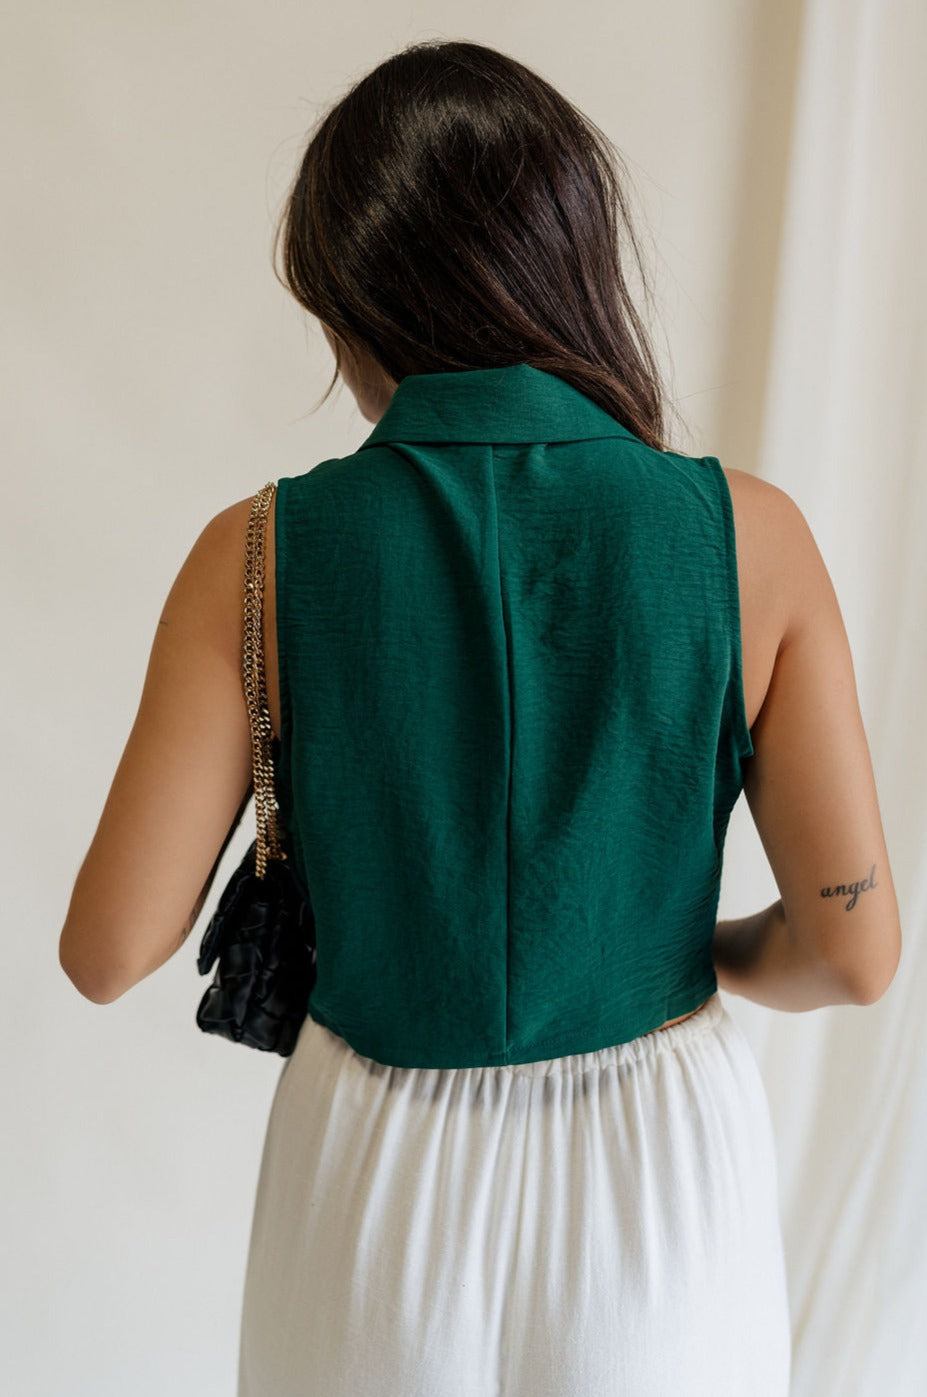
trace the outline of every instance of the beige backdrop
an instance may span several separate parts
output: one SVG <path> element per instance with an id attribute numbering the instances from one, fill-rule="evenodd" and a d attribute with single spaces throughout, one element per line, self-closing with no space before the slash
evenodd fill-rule
<path id="1" fill-rule="evenodd" d="M 923 857 L 927 779 L 919 706 L 925 692 L 925 204 L 922 157 L 927 11 L 921 0 L 652 0 L 648 3 L 539 3 L 260 5 L 257 1 L 37 4 L 6 21 L 2 56 L 6 425 L 3 579 L 11 640 L 5 668 L 5 970 L 0 1334 L 4 1388 L 20 1397 L 229 1397 L 233 1390 L 242 1281 L 263 1133 L 281 1061 L 201 1034 L 193 1019 L 206 982 L 196 975 L 196 949 L 220 889 L 251 837 L 240 831 L 189 943 L 160 971 L 108 1007 L 84 1001 L 58 968 L 57 941 L 74 880 L 134 718 L 158 614 L 176 572 L 206 520 L 266 482 L 352 450 L 370 431 L 345 391 L 312 417 L 333 362 L 320 333 L 286 297 L 269 268 L 272 226 L 314 116 L 373 64 L 414 38 L 470 38 L 507 50 L 539 70 L 596 119 L 623 151 L 660 301 L 657 345 L 690 432 L 675 447 L 764 475 L 792 493 L 809 519 L 834 579 L 853 649 L 906 939 L 901 969 L 878 1005 L 785 1016 L 725 997 L 758 1053 L 776 1124 L 795 1336 L 793 1394 L 912 1397 L 927 1389 L 923 1186 L 927 1127 Z M 743 800 L 730 823 L 720 915 L 751 913 L 778 895 Z"/>

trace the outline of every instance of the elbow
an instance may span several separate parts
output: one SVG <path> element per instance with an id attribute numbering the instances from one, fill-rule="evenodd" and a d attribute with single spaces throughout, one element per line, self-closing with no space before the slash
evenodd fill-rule
<path id="1" fill-rule="evenodd" d="M 98 1004 L 108 1004 L 121 997 L 127 987 L 123 984 L 117 984 L 112 976 L 102 973 L 99 967 L 84 963 L 66 949 L 64 933 L 59 942 L 59 964 L 64 973 L 81 995 L 90 1002 Z"/>
<path id="2" fill-rule="evenodd" d="M 894 969 L 889 977 L 880 981 L 871 982 L 864 986 L 858 988 L 855 993 L 855 1003 L 862 1006 L 867 1006 L 877 1003 L 886 994 L 894 979 L 895 971 Z"/>
<path id="3" fill-rule="evenodd" d="M 868 1006 L 876 1003 L 884 997 L 894 980 L 900 963 L 901 949 L 901 938 L 899 929 L 895 951 L 888 960 L 876 968 L 868 967 L 866 973 L 857 977 L 853 987 L 854 1002 L 862 1006 Z"/>
<path id="4" fill-rule="evenodd" d="M 109 983 L 70 969 L 62 964 L 65 973 L 82 997 L 95 1004 L 109 1004 L 119 998 L 124 991 L 122 988 L 115 988 Z"/>

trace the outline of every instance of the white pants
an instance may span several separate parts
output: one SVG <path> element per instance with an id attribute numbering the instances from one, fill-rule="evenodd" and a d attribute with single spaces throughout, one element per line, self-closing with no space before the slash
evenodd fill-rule
<path id="1" fill-rule="evenodd" d="M 385 1066 L 357 1054 L 345 1041 L 307 1016 L 293 1054 L 284 1062 L 271 1109 L 257 1190 L 244 1291 L 237 1397 L 672 1397 L 788 1397 L 791 1351 L 789 1313 L 777 1194 L 777 1165 L 767 1098 L 750 1044 L 716 993 L 687 1021 L 622 1044 L 579 1055 L 506 1066 L 443 1069 Z"/>

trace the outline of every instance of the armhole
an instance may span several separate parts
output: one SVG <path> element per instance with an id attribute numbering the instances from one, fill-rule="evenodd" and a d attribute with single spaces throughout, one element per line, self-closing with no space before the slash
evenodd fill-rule
<path id="1" fill-rule="evenodd" d="M 287 644 L 289 633 L 287 609 L 289 592 L 288 587 L 289 549 L 287 504 L 289 489 L 294 477 L 284 477 L 277 481 L 274 524 L 278 679 L 280 699 L 281 733 L 276 748 L 274 768 L 276 797 L 283 826 L 290 838 L 293 876 L 304 902 L 312 903 L 304 872 L 305 864 L 304 853 L 296 811 L 296 801 L 292 777 L 293 751 L 293 717 Z"/>
<path id="2" fill-rule="evenodd" d="M 747 719 L 743 683 L 743 658 L 739 586 L 737 566 L 736 537 L 733 505 L 726 476 L 717 457 L 707 456 L 701 458 L 713 468 L 718 484 L 725 544 L 725 565 L 727 577 L 728 610 L 731 653 L 730 689 L 732 718 L 738 749 L 743 760 L 754 755 L 754 748 Z"/>
<path id="3" fill-rule="evenodd" d="M 290 824 L 292 819 L 291 791 L 289 774 L 292 728 L 292 716 L 285 636 L 287 631 L 285 608 L 286 604 L 288 552 L 286 532 L 286 507 L 289 479 L 284 477 L 277 481 L 274 522 L 276 631 L 278 683 L 280 704 L 281 732 L 278 746 L 279 766 L 275 773 L 278 778 L 278 792 L 285 823 Z"/>

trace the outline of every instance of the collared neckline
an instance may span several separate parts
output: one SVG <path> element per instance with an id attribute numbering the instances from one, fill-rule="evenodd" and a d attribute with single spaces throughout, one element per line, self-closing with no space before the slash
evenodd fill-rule
<path id="1" fill-rule="evenodd" d="M 540 443 L 614 437 L 640 442 L 640 438 L 566 380 L 526 363 L 505 366 L 407 375 L 400 380 L 385 411 L 358 449 L 389 443 L 455 442 L 462 443 Z"/>

